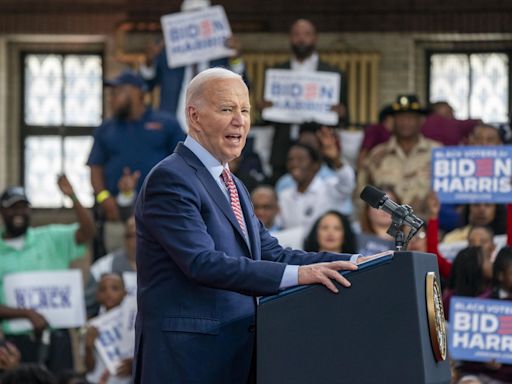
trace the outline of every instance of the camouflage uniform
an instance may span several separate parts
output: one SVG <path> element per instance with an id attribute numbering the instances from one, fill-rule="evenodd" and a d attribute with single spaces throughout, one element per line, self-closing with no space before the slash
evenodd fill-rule
<path id="1" fill-rule="evenodd" d="M 427 217 L 426 197 L 431 188 L 431 150 L 442 145 L 437 142 L 426 138 L 420 135 L 419 141 L 409 154 L 405 154 L 394 136 L 385 143 L 378 145 L 370 152 L 358 174 L 358 188 L 359 192 L 368 184 L 378 186 L 391 186 L 401 203 L 410 205 L 414 210 L 416 214 L 423 218 Z"/>

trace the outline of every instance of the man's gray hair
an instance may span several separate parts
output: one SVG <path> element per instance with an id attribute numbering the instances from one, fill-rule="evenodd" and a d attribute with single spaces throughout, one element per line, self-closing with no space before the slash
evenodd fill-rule
<path id="1" fill-rule="evenodd" d="M 210 68 L 201 72 L 192 79 L 188 85 L 186 90 L 185 115 L 186 113 L 187 122 L 188 124 L 188 106 L 194 103 L 200 102 L 203 96 L 204 87 L 208 82 L 212 80 L 231 79 L 237 79 L 243 82 L 242 77 L 238 74 L 224 68 L 218 67 L 213 67 L 215 68 Z"/>

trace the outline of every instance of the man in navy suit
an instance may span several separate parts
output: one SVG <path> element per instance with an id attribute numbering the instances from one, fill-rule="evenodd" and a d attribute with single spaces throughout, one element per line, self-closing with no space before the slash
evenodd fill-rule
<path id="1" fill-rule="evenodd" d="M 197 75 L 188 86 L 186 96 L 186 112 L 189 134 L 185 142 L 178 145 L 174 153 L 155 166 L 145 180 L 136 205 L 138 290 L 138 314 L 136 324 L 135 383 L 159 383 L 244 384 L 250 379 L 255 339 L 254 327 L 257 296 L 274 294 L 285 288 L 296 285 L 322 284 L 334 292 L 339 292 L 335 282 L 347 288 L 351 284 L 337 271 L 358 269 L 355 262 L 358 256 L 327 253 L 309 253 L 282 248 L 255 216 L 248 192 L 240 181 L 229 172 L 228 162 L 240 156 L 250 128 L 250 107 L 248 89 L 239 75 L 223 68 L 211 68 Z"/>

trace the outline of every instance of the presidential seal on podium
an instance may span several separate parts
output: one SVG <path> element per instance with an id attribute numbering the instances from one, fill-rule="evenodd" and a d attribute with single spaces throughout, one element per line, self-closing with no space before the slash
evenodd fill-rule
<path id="1" fill-rule="evenodd" d="M 447 336 L 445 326 L 444 314 L 441 291 L 440 285 L 435 273 L 436 272 L 428 272 L 426 276 L 426 297 L 428 321 L 431 344 L 436 361 L 443 361 L 446 359 L 447 347 Z"/>

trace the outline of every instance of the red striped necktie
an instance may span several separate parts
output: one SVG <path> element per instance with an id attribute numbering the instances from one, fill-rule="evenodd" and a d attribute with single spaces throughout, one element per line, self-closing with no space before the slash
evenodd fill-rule
<path id="1" fill-rule="evenodd" d="M 224 169 L 221 176 L 227 188 L 229 194 L 230 200 L 230 204 L 233 212 L 244 234 L 247 235 L 247 233 L 244 222 L 243 215 L 236 186 L 229 170 Z"/>

